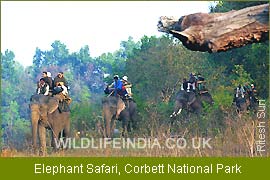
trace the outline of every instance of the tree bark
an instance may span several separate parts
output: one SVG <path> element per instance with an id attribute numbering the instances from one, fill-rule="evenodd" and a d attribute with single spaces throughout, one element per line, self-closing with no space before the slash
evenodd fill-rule
<path id="1" fill-rule="evenodd" d="M 246 8 L 237 11 L 233 10 L 225 13 L 197 13 L 183 16 L 179 19 L 174 17 L 170 17 L 162 16 L 158 24 L 158 30 L 172 35 L 180 40 L 186 48 L 196 51 L 220 52 L 235 48 L 244 46 L 248 44 L 253 43 L 261 42 L 269 40 L 269 4 L 260 5 Z"/>

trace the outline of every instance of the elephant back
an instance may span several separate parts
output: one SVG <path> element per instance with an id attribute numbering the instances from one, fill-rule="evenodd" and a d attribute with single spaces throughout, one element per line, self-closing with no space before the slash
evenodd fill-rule
<path id="1" fill-rule="evenodd" d="M 30 104 L 41 104 L 45 102 L 48 102 L 49 99 L 47 98 L 49 97 L 42 94 L 35 94 L 31 96 L 30 99 Z"/>
<path id="2" fill-rule="evenodd" d="M 132 99 L 124 99 L 123 102 L 125 103 L 125 107 L 127 107 L 124 109 L 129 111 L 129 113 L 134 114 L 136 112 L 137 106 L 136 102 Z"/>
<path id="3" fill-rule="evenodd" d="M 196 99 L 196 94 L 193 92 L 187 92 L 183 90 L 181 90 L 177 93 L 176 100 L 181 101 L 183 101 L 187 103 L 192 104 Z"/>
<path id="4" fill-rule="evenodd" d="M 196 100 L 196 94 L 194 92 L 190 92 L 186 94 L 188 94 L 188 103 L 191 104 Z"/>
<path id="5" fill-rule="evenodd" d="M 240 104 L 238 105 L 246 103 L 246 99 L 244 98 L 237 98 L 236 100 L 236 104 Z"/>

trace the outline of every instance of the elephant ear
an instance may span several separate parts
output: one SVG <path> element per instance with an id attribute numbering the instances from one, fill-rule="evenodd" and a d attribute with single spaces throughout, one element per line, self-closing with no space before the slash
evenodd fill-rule
<path id="1" fill-rule="evenodd" d="M 119 98 L 117 102 L 117 108 L 116 117 L 119 117 L 120 113 L 126 108 L 125 103 Z"/>
<path id="2" fill-rule="evenodd" d="M 58 107 L 59 103 L 59 100 L 53 97 L 51 97 L 48 102 L 48 108 L 49 106 L 48 111 L 49 115 L 50 114 L 54 112 Z"/>

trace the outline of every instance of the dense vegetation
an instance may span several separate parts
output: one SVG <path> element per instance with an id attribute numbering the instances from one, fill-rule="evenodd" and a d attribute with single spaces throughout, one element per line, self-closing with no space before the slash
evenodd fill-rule
<path id="1" fill-rule="evenodd" d="M 18 149 L 28 148 L 31 141 L 29 101 L 30 95 L 35 93 L 37 82 L 43 71 L 49 71 L 55 76 L 59 71 L 63 71 L 71 87 L 70 94 L 73 100 L 71 107 L 72 129 L 74 133 L 78 131 L 95 133 L 97 122 L 102 122 L 101 111 L 101 99 L 104 95 L 103 90 L 106 83 L 111 83 L 113 74 L 126 75 L 133 84 L 134 98 L 138 105 L 138 129 L 134 132 L 140 135 L 153 136 L 166 132 L 162 127 L 166 127 L 170 121 L 169 116 L 172 112 L 175 95 L 179 89 L 183 78 L 187 78 L 190 72 L 200 73 L 206 78 L 207 86 L 215 101 L 215 105 L 211 107 L 207 106 L 204 109 L 204 115 L 198 119 L 196 115 L 188 116 L 185 111 L 176 119 L 172 128 L 175 133 L 180 133 L 188 126 L 191 136 L 199 135 L 210 136 L 225 136 L 227 127 L 231 125 L 240 125 L 235 123 L 227 123 L 233 121 L 234 117 L 232 104 L 233 90 L 239 83 L 254 83 L 259 93 L 259 98 L 268 100 L 269 90 L 269 42 L 254 44 L 222 53 L 212 54 L 191 51 L 183 47 L 179 41 L 174 38 L 167 36 L 157 37 L 153 36 L 149 37 L 143 36 L 140 41 L 136 42 L 131 37 L 127 40 L 121 42 L 121 48 L 113 53 L 105 53 L 96 58 L 91 57 L 90 47 L 84 46 L 78 52 L 70 53 L 65 44 L 57 40 L 52 43 L 50 51 L 37 48 L 33 56 L 33 65 L 29 67 L 24 67 L 16 61 L 16 53 L 11 50 L 7 50 L 1 54 L 1 89 L 2 145 Z M 224 2 L 210 8 L 212 12 L 221 12 L 257 4 L 261 2 L 240 2 Z M 249 114 L 245 120 L 251 120 L 253 115 Z M 189 122 L 183 124 L 187 118 Z M 106 78 L 106 74 L 111 75 Z"/>

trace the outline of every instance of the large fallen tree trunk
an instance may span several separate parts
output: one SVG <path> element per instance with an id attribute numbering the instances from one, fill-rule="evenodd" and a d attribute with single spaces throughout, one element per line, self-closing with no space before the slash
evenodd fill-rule
<path id="1" fill-rule="evenodd" d="M 158 30 L 162 32 L 168 33 L 181 40 L 184 46 L 191 50 L 199 51 L 218 52 L 222 51 L 226 51 L 233 48 L 240 47 L 250 43 L 266 41 L 269 40 L 269 4 L 260 5 L 246 8 L 236 11 L 235 10 L 224 13 L 199 13 L 187 15 L 180 18 L 161 16 L 158 25 Z"/>

